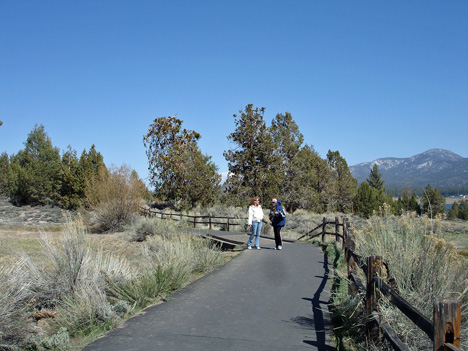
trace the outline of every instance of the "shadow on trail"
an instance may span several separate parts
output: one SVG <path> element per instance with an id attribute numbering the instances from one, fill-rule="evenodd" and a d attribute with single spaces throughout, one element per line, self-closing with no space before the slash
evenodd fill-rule
<path id="1" fill-rule="evenodd" d="M 326 344 L 327 341 L 326 336 L 326 328 L 329 327 L 325 322 L 323 311 L 324 307 L 329 304 L 329 301 L 321 301 L 320 298 L 321 294 L 324 290 L 327 283 L 329 274 L 328 261 L 328 257 L 325 253 L 323 263 L 324 271 L 324 275 L 321 277 L 322 279 L 321 283 L 314 295 L 313 299 L 307 298 L 303 298 L 303 300 L 310 301 L 312 305 L 313 318 L 311 318 L 300 316 L 291 320 L 300 326 L 311 330 L 315 330 L 316 334 L 316 341 L 308 340 L 304 340 L 303 342 L 318 348 L 319 350 L 328 351 L 336 350 L 336 348 Z"/>

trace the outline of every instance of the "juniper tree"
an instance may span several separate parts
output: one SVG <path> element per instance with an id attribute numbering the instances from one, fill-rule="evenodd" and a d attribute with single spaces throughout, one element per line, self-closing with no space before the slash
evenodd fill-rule
<path id="1" fill-rule="evenodd" d="M 329 193 L 329 210 L 335 209 L 341 212 L 346 213 L 352 209 L 353 200 L 357 193 L 357 180 L 353 178 L 347 164 L 346 160 L 340 155 L 339 151 L 334 151 L 328 150 L 327 157 L 328 163 L 332 171 L 332 180 Z"/>
<path id="2" fill-rule="evenodd" d="M 12 171 L 10 165 L 10 159 L 7 153 L 3 152 L 0 156 L 0 196 L 9 196 L 10 194 L 11 185 L 12 179 Z"/>
<path id="3" fill-rule="evenodd" d="M 277 158 L 275 174 L 274 178 L 275 184 L 279 190 L 278 194 L 270 193 L 271 197 L 281 196 L 290 213 L 296 205 L 298 192 L 298 185 L 295 179 L 298 175 L 297 168 L 293 161 L 297 157 L 304 139 L 303 135 L 300 132 L 298 126 L 289 112 L 283 114 L 277 114 L 273 120 L 269 129 L 274 144 L 273 155 Z"/>
<path id="4" fill-rule="evenodd" d="M 424 193 L 422 197 L 423 211 L 428 214 L 432 219 L 438 214 L 444 213 L 447 208 L 445 204 L 446 202 L 445 198 L 439 193 L 438 189 L 432 188 L 429 183 L 424 189 Z"/>
<path id="5" fill-rule="evenodd" d="M 154 120 L 143 139 L 144 145 L 147 149 L 146 153 L 149 160 L 150 182 L 155 188 L 155 194 L 159 199 L 171 202 L 180 208 L 188 209 L 200 204 L 206 205 L 213 204 L 219 196 L 221 176 L 217 172 L 217 166 L 212 162 L 210 156 L 203 155 L 196 142 L 201 138 L 200 133 L 182 128 L 183 121 L 175 117 L 159 117 Z"/>
<path id="6" fill-rule="evenodd" d="M 25 148 L 12 157 L 11 164 L 14 176 L 11 192 L 12 201 L 18 204 L 38 204 L 57 203 L 60 198 L 60 173 L 61 161 L 59 149 L 53 146 L 51 140 L 45 131 L 43 125 L 36 125 L 29 134 L 25 143 Z"/>
<path id="7" fill-rule="evenodd" d="M 246 203 L 250 197 L 259 196 L 262 202 L 265 202 L 272 193 L 279 191 L 279 184 L 276 178 L 281 176 L 277 172 L 279 169 L 279 157 L 273 153 L 275 146 L 273 139 L 267 127 L 263 118 L 265 108 L 254 108 L 252 104 L 245 106 L 245 110 L 240 110 L 238 115 L 234 114 L 236 130 L 227 137 L 230 142 L 234 145 L 233 149 L 225 151 L 224 156 L 228 163 L 229 174 L 225 184 L 228 192 L 227 197 L 237 205 L 241 205 Z"/>
<path id="8" fill-rule="evenodd" d="M 292 162 L 292 166 L 295 170 L 295 177 L 291 179 L 291 196 L 293 200 L 291 200 L 295 207 L 308 209 L 318 213 L 322 213 L 326 211 L 328 199 L 329 182 L 332 176 L 332 172 L 327 163 L 327 161 L 321 158 L 312 146 L 305 145 L 300 150 Z"/>

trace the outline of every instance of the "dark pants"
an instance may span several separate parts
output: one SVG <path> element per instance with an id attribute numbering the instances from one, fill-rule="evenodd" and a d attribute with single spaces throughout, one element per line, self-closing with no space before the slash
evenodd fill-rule
<path id="1" fill-rule="evenodd" d="M 281 235 L 281 229 L 284 227 L 280 226 L 273 226 L 274 233 L 275 239 L 275 245 L 276 247 L 284 245 L 283 244 L 283 243 Z"/>

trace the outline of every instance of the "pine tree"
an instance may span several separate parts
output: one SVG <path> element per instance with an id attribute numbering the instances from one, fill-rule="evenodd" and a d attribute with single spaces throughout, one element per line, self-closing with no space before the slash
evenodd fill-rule
<path id="1" fill-rule="evenodd" d="M 381 206 L 381 203 L 379 199 L 379 191 L 371 187 L 368 182 L 362 182 L 358 189 L 357 195 L 354 202 L 354 209 L 355 213 L 363 217 L 368 218 L 372 216 L 374 212 L 379 210 L 379 206 Z"/>
<path id="2" fill-rule="evenodd" d="M 380 172 L 377 164 L 374 164 L 373 168 L 372 169 L 369 174 L 369 179 L 368 177 L 367 181 L 372 188 L 385 192 L 385 188 L 384 181 Z"/>

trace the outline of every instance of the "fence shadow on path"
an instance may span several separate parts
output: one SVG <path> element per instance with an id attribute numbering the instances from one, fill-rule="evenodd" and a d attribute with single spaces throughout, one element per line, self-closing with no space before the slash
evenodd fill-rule
<path id="1" fill-rule="evenodd" d="M 331 341 L 327 339 L 327 332 L 331 327 L 330 322 L 325 320 L 323 311 L 324 307 L 328 309 L 329 301 L 323 301 L 320 299 L 329 279 L 329 269 L 328 256 L 324 254 L 323 266 L 324 270 L 324 276 L 315 276 L 318 278 L 323 278 L 312 299 L 304 296 L 303 300 L 311 302 L 311 306 L 313 318 L 301 316 L 292 319 L 292 322 L 297 323 L 300 327 L 309 329 L 310 330 L 315 330 L 316 336 L 316 341 L 310 340 L 303 340 L 304 343 L 315 347 L 319 350 L 328 351 L 333 351 L 337 349 L 330 345 Z"/>

